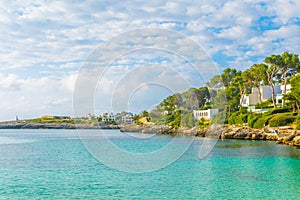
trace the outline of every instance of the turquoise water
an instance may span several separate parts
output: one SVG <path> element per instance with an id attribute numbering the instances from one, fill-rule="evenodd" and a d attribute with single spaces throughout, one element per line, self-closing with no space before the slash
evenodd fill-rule
<path id="1" fill-rule="evenodd" d="M 197 159 L 197 147 L 204 139 L 197 139 L 186 153 L 178 160 L 167 167 L 153 172 L 136 174 L 123 172 L 107 167 L 93 157 L 86 149 L 79 138 L 75 130 L 0 130 L 0 199 L 7 199 L 148 199 L 277 199 L 300 199 L 300 150 L 288 146 L 278 145 L 272 142 L 232 140 L 223 141 L 219 140 L 213 149 L 205 159 Z M 108 130 L 104 133 L 115 145 L 132 152 L 150 152 L 161 148 L 171 141 L 173 137 L 157 136 L 146 139 L 128 137 L 123 133 L 113 130 Z M 86 139 L 93 142 L 100 136 L 97 130 L 86 131 Z"/>

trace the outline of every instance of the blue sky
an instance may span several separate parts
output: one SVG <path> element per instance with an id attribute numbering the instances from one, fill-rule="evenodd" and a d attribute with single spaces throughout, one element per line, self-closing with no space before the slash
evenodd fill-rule
<path id="1" fill-rule="evenodd" d="M 141 28 L 157 28 L 174 30 L 185 35 L 200 45 L 214 64 L 221 70 L 227 67 L 234 67 L 242 70 L 249 67 L 254 63 L 262 62 L 265 56 L 272 54 L 280 54 L 285 51 L 293 52 L 298 54 L 300 49 L 300 16 L 299 12 L 300 0 L 235 0 L 229 1 L 221 0 L 203 1 L 111 1 L 81 0 L 47 1 L 0 1 L 0 107 L 1 111 L 0 120 L 12 120 L 17 115 L 21 118 L 29 118 L 47 114 L 73 115 L 73 93 L 77 75 L 83 63 L 97 46 L 122 33 Z M 123 67 L 121 72 L 128 70 L 134 65 L 143 65 L 160 66 L 164 64 L 185 67 L 183 63 L 169 55 L 154 57 L 145 53 L 143 58 L 136 54 L 118 59 L 115 66 Z M 120 68 L 116 67 L 106 76 L 105 86 L 99 85 L 95 99 L 101 99 L 94 111 L 96 114 L 110 109 L 111 98 L 110 94 L 116 84 L 115 80 L 121 77 Z M 140 90 L 140 94 L 134 93 L 139 106 L 134 111 L 149 108 L 171 92 L 166 89 L 155 89 L 156 85 L 146 93 Z M 159 77 L 171 75 L 161 69 Z M 152 82 L 146 76 L 144 82 Z M 129 107 L 133 110 L 131 101 Z M 140 73 L 134 76 L 139 77 Z"/>

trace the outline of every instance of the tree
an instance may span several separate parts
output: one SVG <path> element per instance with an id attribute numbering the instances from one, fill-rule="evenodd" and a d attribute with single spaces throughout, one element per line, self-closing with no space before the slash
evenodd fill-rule
<path id="1" fill-rule="evenodd" d="M 189 90 L 183 93 L 182 92 L 183 103 L 183 107 L 188 110 L 192 110 L 200 108 L 199 107 L 199 101 L 200 97 L 199 90 L 196 88 L 190 88 Z"/>
<path id="2" fill-rule="evenodd" d="M 226 87 L 225 90 L 226 98 L 227 112 L 227 116 L 230 116 L 231 112 L 235 112 L 235 111 L 239 110 L 240 100 L 240 90 L 238 86 L 231 85 L 233 86 Z"/>
<path id="3" fill-rule="evenodd" d="M 272 55 L 270 56 L 265 58 L 265 63 L 269 64 L 268 65 L 268 69 L 266 70 L 267 78 L 268 82 L 271 87 L 272 91 L 272 100 L 274 108 L 276 108 L 275 93 L 274 89 L 276 78 L 280 69 L 280 66 L 282 66 L 283 60 L 281 56 L 279 55 Z"/>
<path id="4" fill-rule="evenodd" d="M 210 95 L 209 91 L 207 87 L 202 87 L 198 89 L 196 88 L 191 88 L 187 91 L 183 93 L 182 92 L 181 98 L 182 96 L 182 107 L 186 109 L 192 111 L 190 110 L 198 109 L 204 107 L 208 99 L 210 99 Z"/>
<path id="5" fill-rule="evenodd" d="M 252 86 L 252 82 L 251 75 L 249 69 L 248 69 L 243 72 L 242 72 L 241 76 L 236 76 L 234 81 L 237 86 L 239 87 L 240 91 L 240 110 L 242 107 L 242 103 L 244 99 L 245 95 L 250 93 L 250 90 Z"/>
<path id="6" fill-rule="evenodd" d="M 136 114 L 135 113 L 133 117 L 134 121 L 138 121 L 140 118 L 140 116 Z"/>
<path id="7" fill-rule="evenodd" d="M 224 89 L 224 86 L 223 81 L 221 75 L 214 75 L 216 76 L 212 77 L 210 81 L 206 83 L 207 87 L 214 90 L 218 91 L 219 90 Z"/>
<path id="8" fill-rule="evenodd" d="M 149 117 L 149 112 L 147 110 L 143 110 L 141 116 L 144 117 Z"/>
<path id="9" fill-rule="evenodd" d="M 247 93 L 251 91 L 250 90 L 253 85 L 253 79 L 250 69 L 246 69 L 243 73 L 242 71 L 241 78 L 242 83 L 243 81 L 243 87 L 247 90 L 249 91 L 246 91 Z"/>
<path id="10" fill-rule="evenodd" d="M 266 77 L 268 66 L 262 63 L 260 64 L 256 64 L 252 65 L 249 71 L 249 81 L 251 81 L 250 85 L 253 87 L 254 87 L 258 88 L 259 98 L 259 103 L 261 103 L 262 97 L 261 91 L 260 89 L 262 85 L 268 82 L 267 75 Z"/>
<path id="11" fill-rule="evenodd" d="M 293 77 L 290 81 L 291 86 L 291 92 L 285 95 L 284 96 L 285 99 L 291 101 L 293 106 L 294 111 L 296 110 L 300 111 L 300 80 L 300 74 L 297 74 L 299 75 Z"/>
<path id="12" fill-rule="evenodd" d="M 283 95 L 287 94 L 286 93 L 286 86 L 290 78 L 299 72 L 300 68 L 298 55 L 286 52 L 285 52 L 281 55 L 282 61 L 282 62 L 280 66 L 280 70 L 279 74 L 281 79 L 283 82 L 284 86 L 283 91 Z M 285 102 L 284 98 L 282 102 L 282 107 L 284 107 Z"/>
<path id="13" fill-rule="evenodd" d="M 241 71 L 235 70 L 237 69 L 230 68 L 226 68 L 221 75 L 216 75 L 208 82 L 206 84 L 209 89 L 213 89 L 217 91 L 224 89 L 229 86 L 232 82 L 235 76 L 240 75 L 241 75 Z"/>
<path id="14" fill-rule="evenodd" d="M 226 87 L 230 86 L 232 82 L 236 76 L 241 75 L 241 71 L 237 71 L 237 70 L 232 68 L 228 68 L 226 69 L 225 69 L 221 75 L 224 86 Z"/>
<path id="15" fill-rule="evenodd" d="M 226 87 L 216 92 L 218 93 L 217 94 L 213 101 L 213 107 L 223 110 L 226 109 L 227 117 L 229 116 L 232 111 L 235 111 L 239 109 L 240 104 L 240 100 L 242 88 L 242 83 L 241 78 L 242 72 L 235 69 L 234 69 L 229 68 L 225 69 L 221 75 L 218 75 L 212 78 L 213 81 L 209 82 L 208 85 L 213 86 L 217 85 L 217 86 L 221 85 L 220 81 L 222 81 L 222 83 Z M 217 87 L 212 87 L 215 88 Z"/>
<path id="16" fill-rule="evenodd" d="M 224 111 L 226 108 L 226 94 L 225 89 L 218 91 L 216 96 L 213 101 L 213 107 L 219 109 L 219 111 Z"/>
<path id="17" fill-rule="evenodd" d="M 199 106 L 200 108 L 204 107 L 207 102 L 207 101 L 211 99 L 211 95 L 207 87 L 201 87 L 197 90 L 199 90 Z"/>
<path id="18" fill-rule="evenodd" d="M 174 111 L 176 107 L 180 104 L 180 97 L 179 99 L 180 95 L 179 94 L 175 94 L 170 96 L 169 96 L 163 100 L 161 104 L 158 106 L 163 107 L 164 112 L 165 111 L 169 111 L 170 112 Z"/>

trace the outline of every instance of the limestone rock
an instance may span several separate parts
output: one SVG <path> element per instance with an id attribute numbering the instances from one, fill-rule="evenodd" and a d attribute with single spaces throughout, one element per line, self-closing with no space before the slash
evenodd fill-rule
<path id="1" fill-rule="evenodd" d="M 299 147 L 300 147 L 300 136 L 297 136 L 293 138 L 292 142 L 294 146 Z"/>

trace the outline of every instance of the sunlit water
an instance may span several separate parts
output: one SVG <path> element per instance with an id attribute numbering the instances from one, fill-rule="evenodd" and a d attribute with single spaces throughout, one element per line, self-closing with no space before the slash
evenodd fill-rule
<path id="1" fill-rule="evenodd" d="M 261 141 L 228 140 L 224 141 L 219 140 L 211 152 L 203 160 L 197 157 L 198 146 L 202 143 L 204 139 L 196 139 L 190 149 L 178 160 L 167 167 L 153 172 L 136 174 L 123 172 L 107 167 L 93 157 L 86 149 L 79 138 L 76 130 L 0 130 L 0 199 L 7 199 L 262 199 L 300 199 L 300 150 L 287 146 L 277 145 L 273 142 Z M 148 139 L 128 136 L 116 130 L 105 130 L 105 134 L 114 144 L 122 149 L 133 152 L 144 153 L 154 151 L 163 147 L 174 138 L 166 136 L 155 136 Z M 96 130 L 87 130 L 85 139 L 90 141 L 101 140 L 101 134 Z"/>

